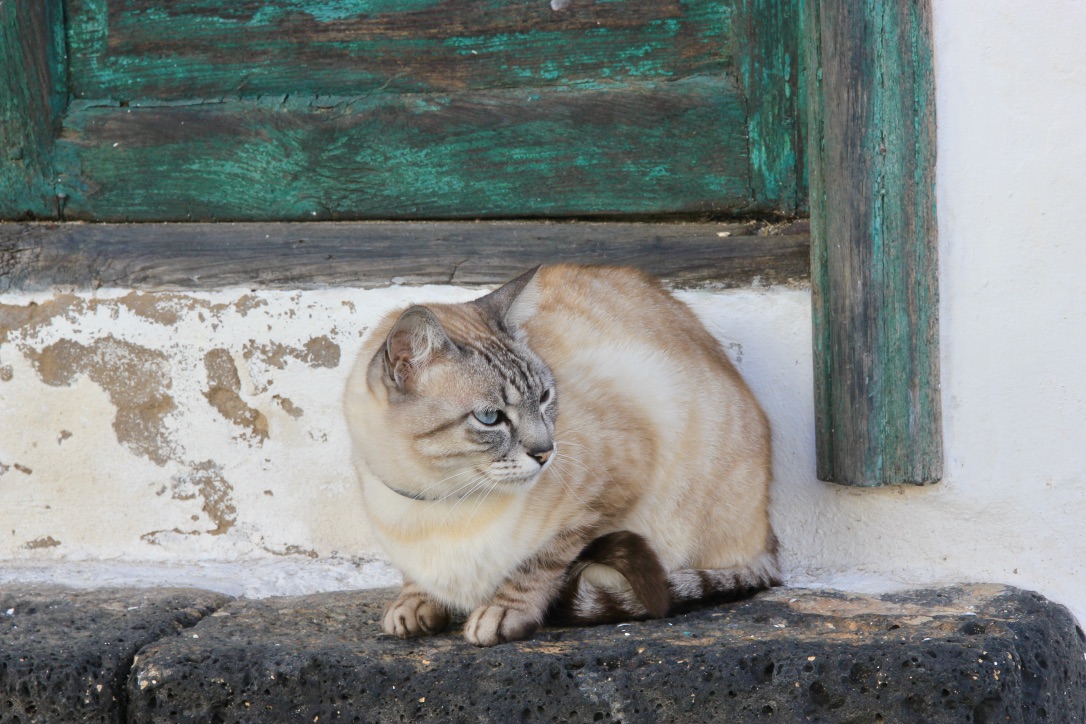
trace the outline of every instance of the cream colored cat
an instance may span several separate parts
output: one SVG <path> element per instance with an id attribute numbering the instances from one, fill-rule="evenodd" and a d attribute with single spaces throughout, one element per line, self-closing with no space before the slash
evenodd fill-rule
<path id="1" fill-rule="evenodd" d="M 367 512 L 376 538 L 404 576 L 403 591 L 384 614 L 383 630 L 401 637 L 435 633 L 446 627 L 450 610 L 470 613 L 463 632 L 469 642 L 486 646 L 530 636 L 546 618 L 587 622 L 665 615 L 694 602 L 742 596 L 778 583 L 776 544 L 767 513 L 771 473 L 769 428 L 764 413 L 718 344 L 689 309 L 647 276 L 633 269 L 560 265 L 535 269 L 472 303 L 412 307 L 387 317 L 367 340 L 350 378 L 344 403 Z"/>

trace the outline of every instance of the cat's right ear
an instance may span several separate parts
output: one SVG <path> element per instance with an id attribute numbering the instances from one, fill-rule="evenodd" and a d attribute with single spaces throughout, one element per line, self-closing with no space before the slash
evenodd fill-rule
<path id="1" fill-rule="evenodd" d="M 433 312 L 425 307 L 415 305 L 403 312 L 387 336 L 383 351 L 386 380 L 402 392 L 406 391 L 420 370 L 438 355 L 455 347 Z"/>
<path id="2" fill-rule="evenodd" d="M 501 321 L 509 331 L 515 331 L 536 313 L 540 297 L 540 286 L 536 278 L 541 266 L 538 265 L 474 302 L 487 309 L 492 316 Z"/>

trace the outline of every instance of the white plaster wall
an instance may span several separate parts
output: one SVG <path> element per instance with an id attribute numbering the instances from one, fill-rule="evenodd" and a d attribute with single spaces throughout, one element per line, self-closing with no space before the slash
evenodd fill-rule
<path id="1" fill-rule="evenodd" d="M 937 64 L 942 364 L 946 474 L 943 483 L 927 488 L 845 489 L 815 481 L 809 292 L 782 288 L 682 293 L 730 352 L 771 415 L 776 449 L 775 518 L 790 583 L 869 590 L 957 581 L 999 581 L 1039 590 L 1086 619 L 1086 536 L 1086 328 L 1086 235 L 1082 218 L 1086 197 L 1086 4 L 1080 0 L 934 1 Z M 11 296 L 0 301 L 14 310 L 38 301 L 41 310 L 0 345 L 0 580 L 55 579 L 86 585 L 116 580 L 197 584 L 253 595 L 387 584 L 394 579 L 361 526 L 337 399 L 364 331 L 388 308 L 410 301 L 466 300 L 479 290 L 395 287 L 368 291 L 346 289 L 289 293 L 232 291 L 147 298 L 106 290 L 91 297 Z M 73 374 L 69 384 L 48 385 L 33 356 L 64 338 L 96 352 L 95 363 L 124 370 L 123 350 L 137 347 L 162 353 L 161 382 L 177 407 L 156 417 L 160 434 L 149 453 L 118 441 L 113 425 L 120 385 L 114 377 Z M 267 418 L 267 439 L 224 417 L 209 403 L 206 354 L 226 348 L 239 373 L 239 399 Z M 341 351 L 338 365 L 322 366 L 300 352 L 317 337 L 325 337 Z M 277 345 L 289 350 L 282 358 L 244 351 Z M 131 346 L 94 345 L 106 336 Z M 283 398 L 304 413 L 289 415 Z"/>
<path id="2" fill-rule="evenodd" d="M 933 0 L 937 78 L 938 150 L 937 184 L 941 266 L 941 348 L 946 475 L 934 488 L 850 491 L 812 485 L 798 476 L 781 480 L 782 526 L 794 580 L 829 581 L 853 588 L 961 580 L 999 581 L 1036 589 L 1070 607 L 1080 620 L 1086 620 L 1086 405 L 1086 240 L 1082 218 L 1086 200 L 1086 4 L 1080 0 L 1044 0 L 1024 4 L 1015 0 Z"/>

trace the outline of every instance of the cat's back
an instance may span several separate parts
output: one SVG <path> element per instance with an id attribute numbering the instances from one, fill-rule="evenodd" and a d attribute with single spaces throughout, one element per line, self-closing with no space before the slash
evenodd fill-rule
<path id="1" fill-rule="evenodd" d="M 647 354 L 663 357 L 690 372 L 699 367 L 738 380 L 737 375 L 717 342 L 687 306 L 675 298 L 654 278 L 636 269 L 628 267 L 556 265 L 542 267 L 538 274 L 538 297 L 536 313 L 525 326 L 532 346 L 555 364 L 585 356 Z"/>

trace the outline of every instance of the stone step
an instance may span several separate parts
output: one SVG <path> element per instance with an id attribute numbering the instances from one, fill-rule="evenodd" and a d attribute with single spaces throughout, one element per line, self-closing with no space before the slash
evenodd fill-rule
<path id="1" fill-rule="evenodd" d="M 1034 593 L 997 585 L 966 585 L 873 596 L 829 590 L 777 589 L 743 602 L 655 621 L 582 628 L 547 628 L 531 640 L 481 650 L 465 643 L 455 627 L 441 636 L 402 641 L 380 634 L 379 618 L 393 591 L 366 591 L 248 600 L 183 589 L 79 591 L 8 585 L 0 589 L 0 722 L 182 722 L 591 721 L 1058 722 L 1086 722 L 1086 638 L 1066 609 Z"/>

